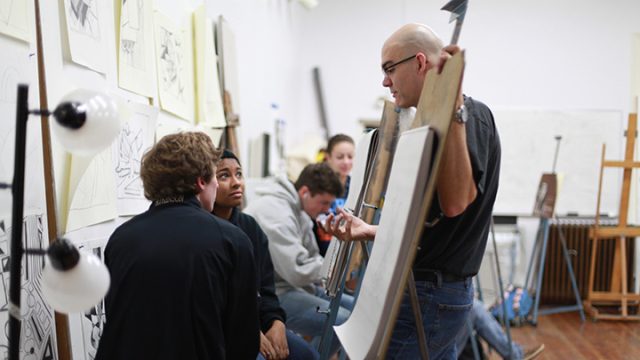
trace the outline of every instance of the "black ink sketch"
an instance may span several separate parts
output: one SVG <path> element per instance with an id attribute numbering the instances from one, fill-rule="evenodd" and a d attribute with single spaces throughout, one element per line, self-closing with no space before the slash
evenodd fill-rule
<path id="1" fill-rule="evenodd" d="M 94 306 L 83 314 L 82 313 L 81 322 L 85 359 L 87 360 L 91 360 L 95 359 L 99 343 L 104 327 L 106 321 L 106 317 L 104 309 L 104 300 Z M 86 251 L 90 251 L 101 260 L 103 259 L 103 247 L 99 246 L 88 248 L 85 246 L 81 246 Z"/>
<path id="2" fill-rule="evenodd" d="M 141 114 L 136 114 L 131 120 L 124 125 L 117 140 L 116 163 L 115 171 L 116 175 L 117 199 L 144 199 L 144 195 L 142 183 L 140 177 L 140 166 L 143 153 L 148 149 L 145 146 L 145 129 L 139 125 L 139 121 L 148 122 L 148 116 Z M 144 116 L 144 120 L 139 118 Z"/>
<path id="3" fill-rule="evenodd" d="M 54 351 L 55 345 L 53 334 L 55 330 L 53 314 L 53 310 L 46 304 L 40 288 L 41 279 L 44 262 L 42 257 L 25 256 L 23 260 L 22 293 L 22 302 L 21 306 L 22 324 L 20 350 L 20 359 L 47 360 L 54 360 L 58 357 Z M 7 229 L 3 220 L 0 224 L 0 269 L 2 284 L 0 289 L 3 293 L 1 297 L 0 319 L 5 325 L 2 329 L 3 334 L 0 338 L 0 358 L 6 359 L 7 355 L 8 315 L 7 298 L 10 256 L 7 252 L 11 231 Z M 31 215 L 25 217 L 23 223 L 23 234 L 25 246 L 32 248 L 42 248 L 46 246 L 45 242 L 42 215 Z"/>

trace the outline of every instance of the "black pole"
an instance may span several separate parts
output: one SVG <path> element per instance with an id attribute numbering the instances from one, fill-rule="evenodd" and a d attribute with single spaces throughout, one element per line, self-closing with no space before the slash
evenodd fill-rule
<path id="1" fill-rule="evenodd" d="M 17 105 L 15 139 L 14 177 L 12 185 L 13 204 L 12 213 L 12 231 L 10 252 L 10 277 L 9 300 L 9 360 L 19 360 L 21 321 L 21 265 L 23 253 L 22 236 L 25 167 L 26 149 L 26 135 L 28 115 L 28 85 L 19 84 L 17 94 Z"/>

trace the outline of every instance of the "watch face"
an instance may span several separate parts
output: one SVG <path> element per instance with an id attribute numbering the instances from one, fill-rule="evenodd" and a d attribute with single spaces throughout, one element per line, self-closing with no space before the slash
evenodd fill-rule
<path id="1" fill-rule="evenodd" d="M 464 104 L 460 106 L 456 112 L 456 120 L 461 123 L 467 123 L 468 113 L 465 105 Z"/>

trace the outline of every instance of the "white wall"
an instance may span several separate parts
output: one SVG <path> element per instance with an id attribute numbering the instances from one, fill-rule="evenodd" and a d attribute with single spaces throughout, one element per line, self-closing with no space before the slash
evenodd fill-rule
<path id="1" fill-rule="evenodd" d="M 484 101 L 493 108 L 600 109 L 630 111 L 631 48 L 633 33 L 640 33 L 640 22 L 636 20 L 640 11 L 640 2 L 634 0 L 590 1 L 573 0 L 557 1 L 548 0 L 530 1 L 478 0 L 470 2 L 459 44 L 467 50 L 464 86 L 466 92 Z M 389 34 L 406 22 L 421 22 L 430 25 L 447 42 L 451 36 L 454 25 L 448 24 L 448 13 L 439 10 L 445 1 L 404 0 L 396 1 L 372 0 L 322 0 L 317 8 L 309 12 L 303 12 L 295 19 L 299 24 L 298 51 L 301 55 L 299 88 L 302 96 L 294 114 L 300 119 L 308 119 L 310 127 L 318 123 L 310 80 L 310 68 L 317 65 L 322 68 L 325 85 L 326 102 L 333 131 L 357 132 L 355 121 L 361 117 L 380 117 L 380 111 L 373 106 L 376 98 L 387 93 L 381 86 L 382 77 L 379 62 L 381 45 Z"/>

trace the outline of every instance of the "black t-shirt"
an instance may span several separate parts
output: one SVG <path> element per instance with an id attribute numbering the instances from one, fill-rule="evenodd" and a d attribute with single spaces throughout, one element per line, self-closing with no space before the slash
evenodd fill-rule
<path id="1" fill-rule="evenodd" d="M 501 150 L 499 138 L 492 113 L 486 105 L 469 97 L 464 97 L 469 116 L 466 126 L 467 144 L 474 178 L 477 188 L 477 197 L 461 215 L 451 218 L 443 217 L 431 228 L 425 228 L 414 264 L 414 269 L 425 270 L 437 270 L 462 277 L 472 276 L 478 273 L 487 241 L 492 211 L 498 188 Z M 433 220 L 442 213 L 436 193 L 429 211 L 429 220 Z"/>

